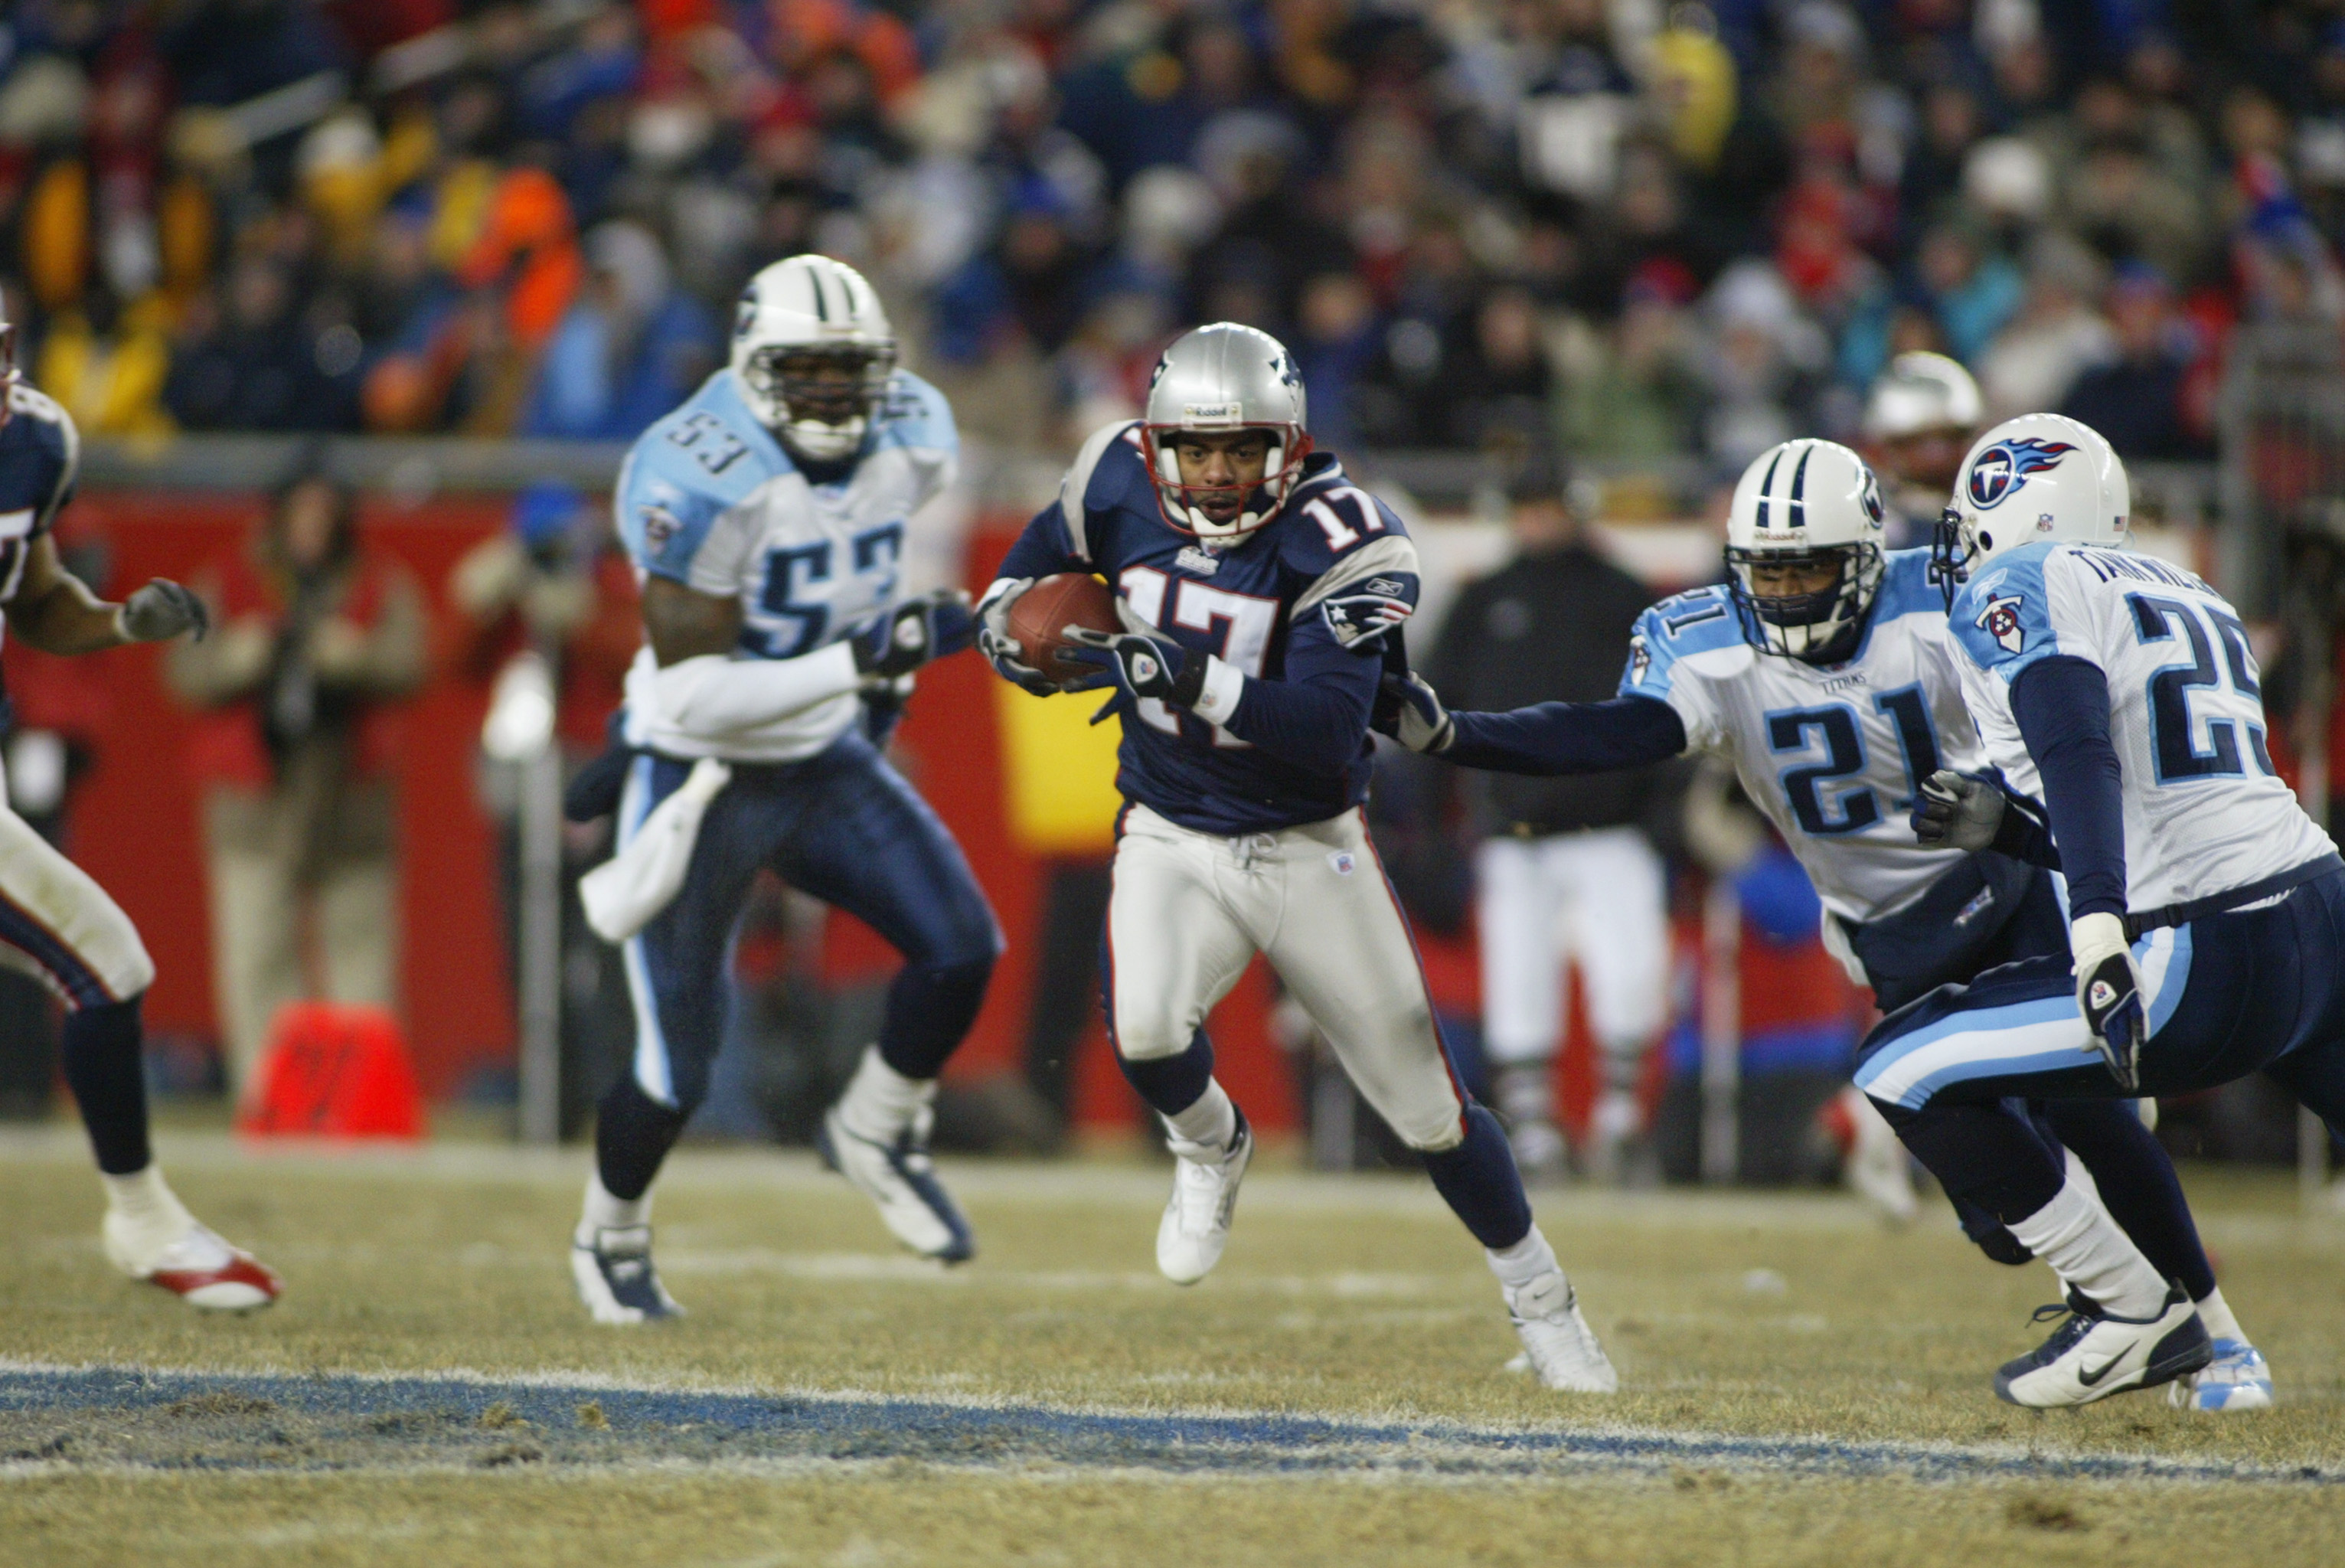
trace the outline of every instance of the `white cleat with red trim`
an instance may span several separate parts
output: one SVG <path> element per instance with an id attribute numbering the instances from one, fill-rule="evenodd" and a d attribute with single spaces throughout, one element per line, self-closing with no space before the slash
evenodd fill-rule
<path id="1" fill-rule="evenodd" d="M 126 1275 L 167 1289 L 198 1309 L 243 1313 L 269 1306 L 282 1291 L 281 1278 L 249 1254 L 235 1247 L 207 1228 L 192 1222 L 176 1239 L 159 1247 L 140 1246 L 134 1225 L 110 1211 L 102 1228 L 103 1246 L 109 1261 Z"/>

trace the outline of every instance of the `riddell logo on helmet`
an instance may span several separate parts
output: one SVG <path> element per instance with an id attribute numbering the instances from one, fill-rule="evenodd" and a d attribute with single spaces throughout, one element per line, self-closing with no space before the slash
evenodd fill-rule
<path id="1" fill-rule="evenodd" d="M 2000 442 L 1984 452 L 1971 469 L 1967 488 L 1972 502 L 1982 509 L 1991 509 L 2006 498 L 2027 475 L 2055 468 L 2063 455 L 2076 450 L 2072 444 L 2029 438 Z"/>
<path id="2" fill-rule="evenodd" d="M 1188 403 L 1183 405 L 1183 423 L 1193 425 L 1236 425 L 1243 423 L 1243 403 L 1234 402 L 1213 403 Z"/>

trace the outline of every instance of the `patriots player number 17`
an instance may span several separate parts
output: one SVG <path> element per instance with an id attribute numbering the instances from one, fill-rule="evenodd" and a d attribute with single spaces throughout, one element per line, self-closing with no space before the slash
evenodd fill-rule
<path id="1" fill-rule="evenodd" d="M 1033 582 L 1064 571 L 1096 573 L 1116 589 L 1121 632 L 1069 629 L 1121 725 L 1118 835 L 1102 966 L 1110 1033 L 1125 1075 L 1164 1122 L 1177 1175 L 1156 1238 L 1160 1271 L 1181 1285 L 1202 1279 L 1222 1256 L 1253 1142 L 1244 1117 L 1214 1077 L 1205 1019 L 1258 952 L 1265 955 L 1379 1115 L 1422 1156 L 1438 1190 L 1486 1249 L 1531 1365 L 1550 1388 L 1604 1393 L 1617 1381 L 1528 1207 L 1500 1125 L 1463 1093 L 1450 1070 L 1405 920 L 1379 868 L 1362 815 L 1374 751 L 1366 731 L 1382 673 L 1418 595 L 1418 559 L 1402 522 L 1311 442 L 1302 377 L 1283 344 L 1253 328 L 1220 322 L 1184 333 L 1159 360 L 1142 419 L 1108 425 L 1084 443 L 1054 502 L 1031 521 L 981 602 L 981 645 L 1002 676 L 1038 694 L 1052 688 L 1010 634 L 1010 611 Z"/>

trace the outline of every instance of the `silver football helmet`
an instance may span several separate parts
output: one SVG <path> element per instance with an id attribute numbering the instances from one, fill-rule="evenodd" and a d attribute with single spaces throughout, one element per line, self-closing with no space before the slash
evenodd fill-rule
<path id="1" fill-rule="evenodd" d="M 860 450 L 872 412 L 885 392 L 898 359 L 893 328 L 871 287 L 854 269 L 825 256 L 800 255 L 769 265 L 750 280 L 736 308 L 729 368 L 750 411 L 795 454 L 816 463 L 838 463 Z"/>
<path id="2" fill-rule="evenodd" d="M 1267 333 L 1237 323 L 1219 322 L 1193 329 L 1171 343 L 1161 357 L 1152 379 L 1142 431 L 1162 515 L 1169 526 L 1208 542 L 1236 539 L 1274 519 L 1300 479 L 1311 448 L 1302 374 L 1285 347 Z M 1249 429 L 1264 429 L 1271 439 L 1263 479 L 1234 518 L 1218 523 L 1195 504 L 1200 486 L 1184 484 L 1173 447 L 1181 432 L 1225 433 Z"/>

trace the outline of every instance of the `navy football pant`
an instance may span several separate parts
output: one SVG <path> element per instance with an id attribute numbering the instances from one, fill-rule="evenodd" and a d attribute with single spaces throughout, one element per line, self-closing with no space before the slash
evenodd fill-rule
<path id="1" fill-rule="evenodd" d="M 904 967 L 892 983 L 878 1044 L 883 1061 L 909 1078 L 933 1078 L 975 1019 L 1003 938 L 960 850 L 933 811 L 858 732 L 849 732 L 817 759 L 788 765 L 733 764 L 732 779 L 706 814 L 684 887 L 675 901 L 623 948 L 638 1030 L 633 1073 L 604 1099 L 598 1144 L 605 1146 L 606 1186 L 620 1197 L 638 1196 L 609 1183 L 614 1174 L 631 1184 L 644 1154 L 613 1159 L 620 1145 L 640 1151 L 664 1124 L 679 1128 L 705 1096 L 730 1001 L 729 967 L 736 925 L 750 883 L 760 868 L 770 868 L 791 886 L 863 920 L 904 956 Z M 689 761 L 646 754 L 634 760 L 619 810 L 622 835 L 630 833 L 690 772 Z M 665 1142 L 648 1162 L 655 1169 Z"/>
<path id="2" fill-rule="evenodd" d="M 1865 1043 L 1856 1081 L 1947 1189 L 2010 1222 L 2042 1208 L 2064 1180 L 2059 1164 L 2026 1121 L 2023 1101 L 2128 1097 L 2095 1051 L 2076 1003 L 2068 958 L 2064 955 L 2028 960 L 1989 972 L 1967 986 L 1947 986 L 1882 1023 Z M 2140 1058 L 2141 1095 L 2173 1095 L 2218 1086 L 2260 1069 L 2269 1072 L 2335 1129 L 2345 1125 L 2345 871 L 2331 871 L 2265 904 L 2149 932 L 2132 950 L 2143 975 L 2150 1033 Z"/>
<path id="3" fill-rule="evenodd" d="M 2180 1280 L 2197 1300 L 2214 1289 L 2215 1278 L 2170 1159 L 2129 1103 L 2106 1099 L 2014 1102 L 2014 1109 L 2040 1138 L 2051 1161 L 2065 1165 L 2063 1149 L 2075 1153 L 2095 1182 L 2106 1207 L 2162 1275 Z M 2025 959 L 2056 957 L 2065 964 L 2069 955 L 2066 911 L 2051 872 L 2038 872 L 1993 937 L 1975 952 L 1964 953 L 1956 968 L 1926 964 L 1911 975 L 1872 975 L 1883 1009 L 1892 1013 L 1920 1000 L 1946 980 L 1969 981 L 1995 968 Z M 1951 1189 L 1947 1195 L 1966 1235 L 1994 1260 L 2015 1266 L 2033 1259 L 1996 1215 Z M 1908 940 L 1905 950 L 1921 957 L 1932 942 Z"/>

